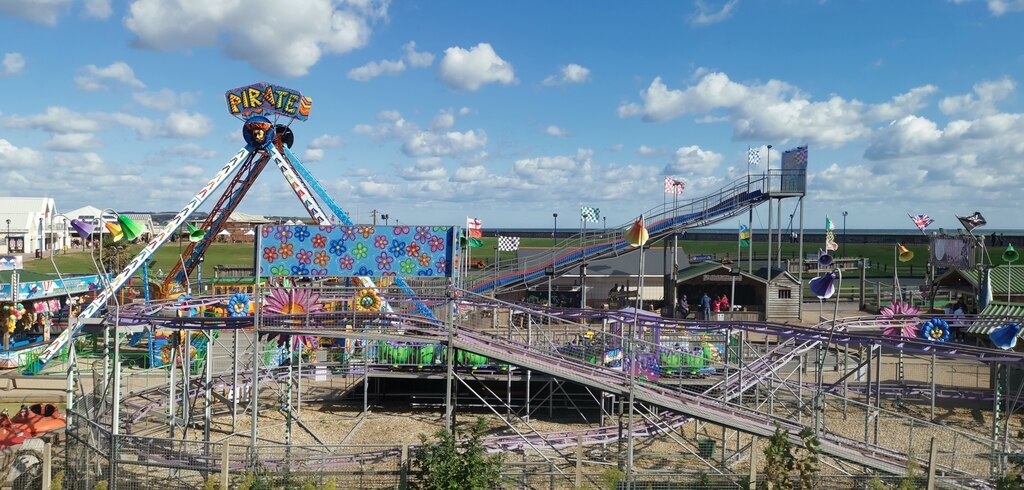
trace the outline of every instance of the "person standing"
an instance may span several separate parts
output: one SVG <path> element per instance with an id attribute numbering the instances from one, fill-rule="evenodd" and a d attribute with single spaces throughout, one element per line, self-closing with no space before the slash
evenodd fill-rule
<path id="1" fill-rule="evenodd" d="M 707 293 L 704 293 L 700 303 L 701 307 L 702 317 L 703 320 L 710 320 L 711 304 L 711 300 Z"/>
<path id="2" fill-rule="evenodd" d="M 724 294 L 723 293 L 719 301 L 720 305 L 720 310 L 723 311 L 730 311 L 730 302 L 728 297 Z"/>

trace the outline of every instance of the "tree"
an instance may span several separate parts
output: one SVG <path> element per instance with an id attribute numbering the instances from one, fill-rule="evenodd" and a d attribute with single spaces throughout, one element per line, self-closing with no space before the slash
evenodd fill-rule
<path id="1" fill-rule="evenodd" d="M 790 442 L 788 434 L 778 425 L 775 432 L 770 438 L 768 446 L 764 449 L 765 461 L 765 486 L 770 490 L 790 490 L 794 488 L 793 484 L 792 473 L 796 471 L 801 488 L 809 489 L 814 487 L 814 479 L 820 468 L 820 442 L 811 429 L 807 428 L 802 429 L 799 435 L 801 442 L 799 446 L 795 446 Z"/>
<path id="2" fill-rule="evenodd" d="M 429 442 L 426 436 L 420 435 L 421 446 L 415 453 L 413 464 L 417 467 L 418 480 L 413 487 L 425 490 L 485 490 L 493 487 L 495 482 L 500 481 L 503 462 L 502 455 L 488 455 L 481 442 L 486 428 L 486 421 L 482 418 L 478 418 L 470 431 L 469 437 L 461 442 L 457 440 L 453 434 L 440 430 L 434 434 L 435 442 Z"/>

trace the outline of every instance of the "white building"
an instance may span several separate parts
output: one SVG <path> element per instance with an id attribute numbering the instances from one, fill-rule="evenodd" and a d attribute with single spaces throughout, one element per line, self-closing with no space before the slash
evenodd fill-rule
<path id="1" fill-rule="evenodd" d="M 34 253 L 35 251 L 46 252 L 52 249 L 59 250 L 68 245 L 68 219 L 56 216 L 56 206 L 53 198 L 43 197 L 0 197 L 0 233 L 4 233 L 4 238 L 0 245 L 0 250 L 7 254 L 14 253 Z"/>

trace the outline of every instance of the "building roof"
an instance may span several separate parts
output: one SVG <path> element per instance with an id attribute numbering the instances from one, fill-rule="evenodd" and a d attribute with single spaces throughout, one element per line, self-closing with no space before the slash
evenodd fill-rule
<path id="1" fill-rule="evenodd" d="M 993 318 L 981 318 L 972 323 L 967 329 L 968 333 L 983 335 L 988 335 L 993 330 L 1002 326 L 1011 321 L 1015 321 L 1019 323 L 1024 322 L 1024 304 L 1020 303 L 1010 303 L 1003 301 L 991 301 L 979 315 Z"/>
<path id="2" fill-rule="evenodd" d="M 992 291 L 994 296 L 1007 294 L 1007 280 L 1009 279 L 1010 293 L 1016 295 L 1024 295 L 1024 267 L 1016 266 L 999 265 L 991 268 L 990 272 Z M 955 269 L 947 272 L 936 280 L 937 286 L 955 287 L 959 284 L 974 289 L 978 288 L 981 276 L 981 269 Z"/>
<path id="3" fill-rule="evenodd" d="M 705 261 L 680 269 L 677 275 L 677 282 L 684 282 L 714 271 L 721 269 L 727 272 L 731 271 L 728 267 L 717 262 Z"/>
<path id="4" fill-rule="evenodd" d="M 257 223 L 271 223 L 272 221 L 261 215 L 250 214 L 237 211 L 233 211 L 229 217 L 229 221 L 234 222 Z"/>

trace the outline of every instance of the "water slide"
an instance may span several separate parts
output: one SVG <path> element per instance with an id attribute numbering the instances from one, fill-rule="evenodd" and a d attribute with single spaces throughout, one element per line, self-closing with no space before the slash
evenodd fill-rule
<path id="1" fill-rule="evenodd" d="M 645 221 L 652 243 L 690 228 L 701 227 L 721 222 L 737 216 L 769 199 L 770 196 L 800 196 L 804 193 L 787 191 L 791 186 L 789 178 L 804 179 L 805 173 L 772 169 L 765 174 L 740 177 L 707 196 L 660 205 L 644 213 Z M 552 268 L 555 276 L 577 271 L 580 264 L 611 256 L 615 256 L 635 250 L 624 238 L 632 221 L 601 233 L 590 231 L 564 239 L 548 253 L 539 254 L 521 261 L 513 260 L 500 263 L 484 277 L 478 276 L 468 289 L 476 293 L 503 292 L 534 286 L 546 280 L 546 269 Z"/>

